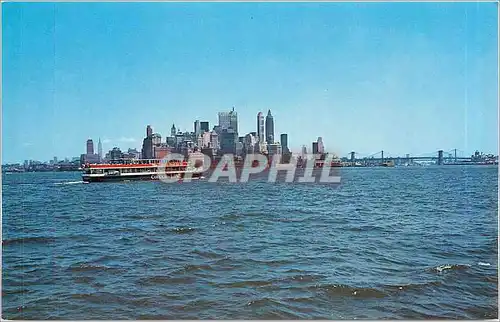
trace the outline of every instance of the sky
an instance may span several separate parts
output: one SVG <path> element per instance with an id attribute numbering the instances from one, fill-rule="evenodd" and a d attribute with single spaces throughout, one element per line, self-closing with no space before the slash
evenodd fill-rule
<path id="1" fill-rule="evenodd" d="M 322 136 L 326 150 L 345 157 L 353 150 L 363 157 L 384 149 L 385 156 L 429 154 L 439 150 L 457 149 L 461 155 L 469 155 L 476 150 L 498 154 L 498 64 L 497 3 L 190 3 L 123 3 L 2 3 L 2 163 L 80 156 L 85 151 L 87 138 L 102 139 L 105 152 L 114 147 L 140 149 L 148 124 L 165 139 L 173 123 L 181 130 L 193 131 L 193 120 L 209 121 L 212 128 L 217 122 L 217 112 L 234 109 L 238 113 L 240 136 L 256 130 L 258 111 L 266 114 L 269 108 L 274 116 L 275 136 L 287 132 L 290 149 L 298 152 L 303 144 L 310 150 L 312 142 Z"/>

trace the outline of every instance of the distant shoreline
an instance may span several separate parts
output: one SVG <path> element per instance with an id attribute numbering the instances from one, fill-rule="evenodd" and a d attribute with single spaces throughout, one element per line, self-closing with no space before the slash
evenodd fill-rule
<path id="1" fill-rule="evenodd" d="M 81 172 L 81 170 L 44 170 L 28 171 L 24 171 L 2 170 L 2 173 L 42 173 L 63 172 Z"/>
<path id="2" fill-rule="evenodd" d="M 334 167 L 339 169 L 344 168 L 403 168 L 422 168 L 435 167 L 438 165 L 430 164 L 428 165 L 411 165 L 407 166 L 397 165 L 392 167 L 376 166 L 365 166 L 361 165 L 351 166 Z M 36 170 L 26 171 L 4 170 L 2 168 L 2 174 L 5 173 L 43 173 L 66 172 L 80 172 L 83 170 L 70 169 L 72 170 L 55 170 L 57 169 L 49 170 Z M 498 166 L 498 163 L 451 163 L 449 164 L 444 164 L 439 167 L 446 166 Z"/>

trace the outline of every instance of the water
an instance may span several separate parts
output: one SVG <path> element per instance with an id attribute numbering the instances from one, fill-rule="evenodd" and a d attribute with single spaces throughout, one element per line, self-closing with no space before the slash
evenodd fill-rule
<path id="1" fill-rule="evenodd" d="M 323 318 L 330 319 L 385 318 L 395 319 L 448 318 L 470 319 L 498 317 L 497 216 L 498 167 L 449 166 L 417 168 L 376 168 L 342 169 L 342 185 L 336 189 L 326 185 L 278 184 L 257 181 L 241 184 L 196 182 L 171 184 L 145 182 L 81 184 L 79 173 L 23 173 L 3 175 L 3 198 L 2 317 L 8 319 L 245 319 L 300 319 Z"/>

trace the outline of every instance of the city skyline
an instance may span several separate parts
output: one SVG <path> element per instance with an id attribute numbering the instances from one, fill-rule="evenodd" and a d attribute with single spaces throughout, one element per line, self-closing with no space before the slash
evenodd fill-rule
<path id="1" fill-rule="evenodd" d="M 146 3 L 84 4 L 38 4 L 6 3 L 3 7 L 4 15 L 3 46 L 2 163 L 21 162 L 26 159 L 41 160 L 77 156 L 84 152 L 86 139 L 101 140 L 103 152 L 114 148 L 140 148 L 147 123 L 164 137 L 169 133 L 173 122 L 180 131 L 193 131 L 193 121 L 198 120 L 218 124 L 217 113 L 236 107 L 240 135 L 257 131 L 256 116 L 259 110 L 265 117 L 269 108 L 274 118 L 275 141 L 286 132 L 289 148 L 296 153 L 322 136 L 326 150 L 344 156 L 353 151 L 368 153 L 384 150 L 394 154 L 418 154 L 456 148 L 470 155 L 476 150 L 498 154 L 497 10 L 494 3 L 400 3 L 390 4 L 292 3 L 284 4 L 168 3 L 151 5 Z"/>

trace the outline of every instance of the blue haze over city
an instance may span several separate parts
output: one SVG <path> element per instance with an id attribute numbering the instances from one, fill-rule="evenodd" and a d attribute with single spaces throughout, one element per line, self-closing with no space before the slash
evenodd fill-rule
<path id="1" fill-rule="evenodd" d="M 85 150 L 86 139 L 101 140 L 105 152 L 115 147 L 140 149 L 147 124 L 166 138 L 173 123 L 180 131 L 193 131 L 194 120 L 209 121 L 211 127 L 217 124 L 217 113 L 236 109 L 240 136 L 256 130 L 257 112 L 273 111 L 275 136 L 288 133 L 288 145 L 294 153 L 322 136 L 326 151 L 345 157 L 351 151 L 368 154 L 384 150 L 386 155 L 425 154 L 433 151 L 457 149 L 466 156 L 477 150 L 497 154 L 498 138 L 497 3 L 147 3 L 3 3 L 2 86 L 2 163 L 80 156 Z"/>

